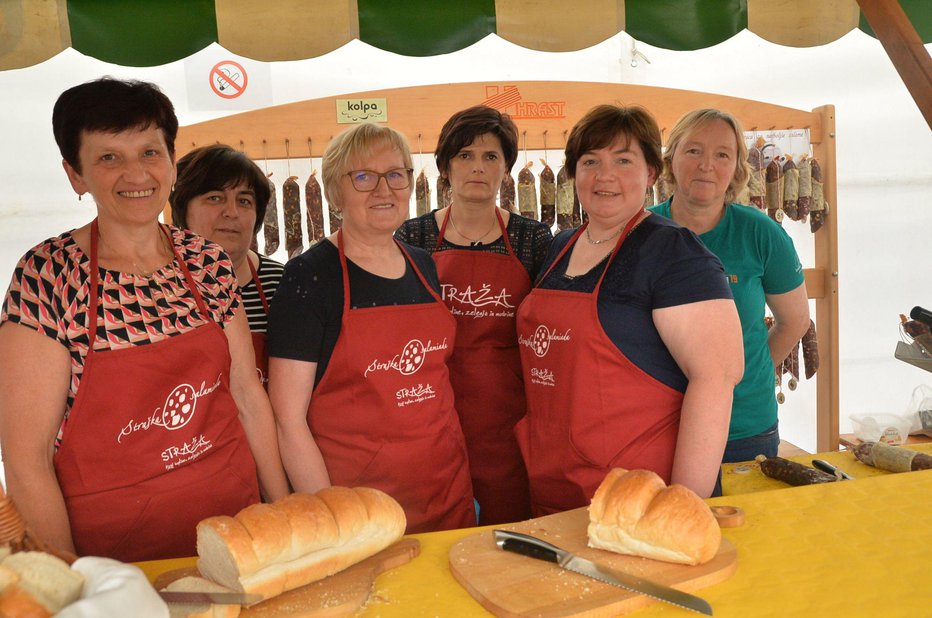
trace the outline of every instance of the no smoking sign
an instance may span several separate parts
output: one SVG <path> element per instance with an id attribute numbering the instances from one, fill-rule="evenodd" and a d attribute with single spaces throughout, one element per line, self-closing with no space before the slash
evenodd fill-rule
<path id="1" fill-rule="evenodd" d="M 214 65 L 210 72 L 209 80 L 211 88 L 215 94 L 224 99 L 234 99 L 243 94 L 248 84 L 248 77 L 245 68 L 238 63 L 230 60 L 224 60 Z"/>

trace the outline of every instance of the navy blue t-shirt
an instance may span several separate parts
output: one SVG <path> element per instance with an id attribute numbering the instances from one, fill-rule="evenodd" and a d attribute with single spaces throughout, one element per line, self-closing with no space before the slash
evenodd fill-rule
<path id="1" fill-rule="evenodd" d="M 685 392 L 688 381 L 664 344 L 653 322 L 652 310 L 716 299 L 731 299 L 732 295 L 720 260 L 707 249 L 694 233 L 668 219 L 652 214 L 643 220 L 629 235 L 609 267 L 598 295 L 598 313 L 601 324 L 608 337 L 631 362 L 659 381 L 681 392 Z M 605 267 L 608 257 L 585 274 L 569 277 L 565 275 L 571 251 L 568 251 L 547 276 L 537 284 L 540 288 L 592 293 Z M 544 266 L 545 272 L 576 230 L 565 230 L 555 237 Z"/>

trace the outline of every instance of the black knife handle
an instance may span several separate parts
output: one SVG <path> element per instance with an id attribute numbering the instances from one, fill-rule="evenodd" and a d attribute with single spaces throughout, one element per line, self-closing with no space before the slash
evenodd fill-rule
<path id="1" fill-rule="evenodd" d="M 560 555 L 562 550 L 546 542 L 531 536 L 515 532 L 500 530 L 495 530 L 494 533 L 497 545 L 503 550 L 554 563 L 560 565 Z"/>
<path id="2" fill-rule="evenodd" d="M 830 474 L 838 476 L 843 479 L 850 480 L 853 478 L 825 460 L 817 459 L 812 460 L 812 465 L 816 468 Z"/>

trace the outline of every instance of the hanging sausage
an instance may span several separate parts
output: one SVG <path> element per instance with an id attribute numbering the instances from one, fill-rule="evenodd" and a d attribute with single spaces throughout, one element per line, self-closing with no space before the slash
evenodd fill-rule
<path id="1" fill-rule="evenodd" d="M 767 207 L 767 213 L 773 220 L 781 224 L 784 217 L 782 194 L 783 185 L 782 180 L 782 167 L 775 157 L 768 165 L 766 169 L 766 191 L 765 200 Z"/>
<path id="2" fill-rule="evenodd" d="M 538 219 L 536 185 L 534 176 L 530 169 L 534 161 L 528 161 L 518 174 L 517 194 L 519 211 L 521 215 L 531 219 Z"/>
<path id="3" fill-rule="evenodd" d="M 828 205 L 824 202 L 823 185 L 823 179 L 821 167 L 816 158 L 811 158 L 811 168 L 812 196 L 810 210 L 810 228 L 812 233 L 818 231 L 822 226 L 828 213 Z"/>
<path id="4" fill-rule="evenodd" d="M 323 204 L 321 186 L 316 176 L 316 170 L 313 169 L 305 185 L 306 215 L 308 231 L 309 244 L 312 244 L 324 238 L 324 233 Z"/>
<path id="5" fill-rule="evenodd" d="M 556 188 L 556 181 L 553 171 L 547 163 L 545 159 L 539 159 L 544 166 L 540 176 L 540 199 L 541 221 L 549 227 L 553 226 L 555 220 Z"/>
<path id="6" fill-rule="evenodd" d="M 557 225 L 560 230 L 569 229 L 573 227 L 573 206 L 575 198 L 575 188 L 573 179 L 569 178 L 564 165 L 558 172 L 556 180 L 557 184 L 556 201 Z"/>
<path id="7" fill-rule="evenodd" d="M 797 203 L 797 221 L 805 223 L 809 214 L 811 201 L 812 191 L 811 164 L 808 153 L 802 155 L 799 163 L 797 166 L 799 174 L 799 187 Z"/>
<path id="8" fill-rule="evenodd" d="M 763 154 L 761 148 L 766 141 L 760 136 L 756 141 L 754 146 L 749 150 L 748 157 L 748 163 L 750 167 L 750 173 L 748 183 L 748 204 L 754 206 L 762 211 L 766 211 L 765 198 L 766 190 L 765 177 L 763 163 Z"/>
<path id="9" fill-rule="evenodd" d="M 271 255 L 278 249 L 280 244 L 277 202 L 277 192 L 275 184 L 271 180 L 272 173 L 268 174 L 269 180 L 270 196 L 263 221 L 263 227 L 265 255 Z"/>
<path id="10" fill-rule="evenodd" d="M 441 176 L 439 176 L 436 182 L 437 202 L 437 209 L 441 209 L 450 205 L 452 201 L 452 190 L 447 179 Z"/>
<path id="11" fill-rule="evenodd" d="M 421 216 L 430 212 L 430 202 L 431 192 L 429 182 L 423 169 L 422 169 L 415 182 L 416 216 Z"/>
<path id="12" fill-rule="evenodd" d="M 500 188 L 499 195 L 499 204 L 501 208 L 506 209 L 511 212 L 517 212 L 515 204 L 515 195 L 516 189 L 514 180 L 510 173 L 506 173 L 503 178 Z"/>
<path id="13" fill-rule="evenodd" d="M 795 221 L 798 221 L 799 172 L 796 165 L 793 160 L 791 155 L 786 155 L 786 162 L 783 166 L 782 170 L 783 174 L 783 208 L 786 216 Z"/>
<path id="14" fill-rule="evenodd" d="M 811 319 L 809 328 L 802 338 L 802 349 L 806 379 L 811 379 L 817 372 L 819 365 L 819 355 L 816 331 L 814 323 Z"/>
<path id="15" fill-rule="evenodd" d="M 283 204 L 285 239 L 285 248 L 288 259 L 300 254 L 303 250 L 303 239 L 301 226 L 300 197 L 299 187 L 297 183 L 297 176 L 289 176 L 283 184 Z"/>

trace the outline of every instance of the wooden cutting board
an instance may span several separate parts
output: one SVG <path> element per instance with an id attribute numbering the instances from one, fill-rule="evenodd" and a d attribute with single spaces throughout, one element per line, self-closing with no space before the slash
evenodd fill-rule
<path id="1" fill-rule="evenodd" d="M 625 614 L 659 601 L 563 569 L 554 564 L 501 550 L 495 544 L 492 530 L 487 530 L 464 538 L 451 548 L 449 555 L 450 568 L 455 579 L 482 605 L 497 616 L 510 618 L 527 617 L 549 618 L 579 616 L 610 617 Z M 625 555 L 587 547 L 588 510 L 584 507 L 574 510 L 500 527 L 536 536 L 566 550 L 609 567 L 685 591 L 691 592 L 727 579 L 737 569 L 737 553 L 734 545 L 724 538 L 717 554 L 710 562 L 695 566 L 680 565 Z"/>
<path id="2" fill-rule="evenodd" d="M 420 554 L 420 542 L 416 539 L 404 538 L 378 553 L 330 577 L 284 593 L 276 597 L 243 609 L 239 618 L 295 617 L 320 618 L 351 616 L 368 602 L 375 578 L 381 573 L 404 564 Z M 155 589 L 161 589 L 177 579 L 189 575 L 200 576 L 195 566 L 184 569 L 178 569 L 161 574 L 154 582 Z"/>

